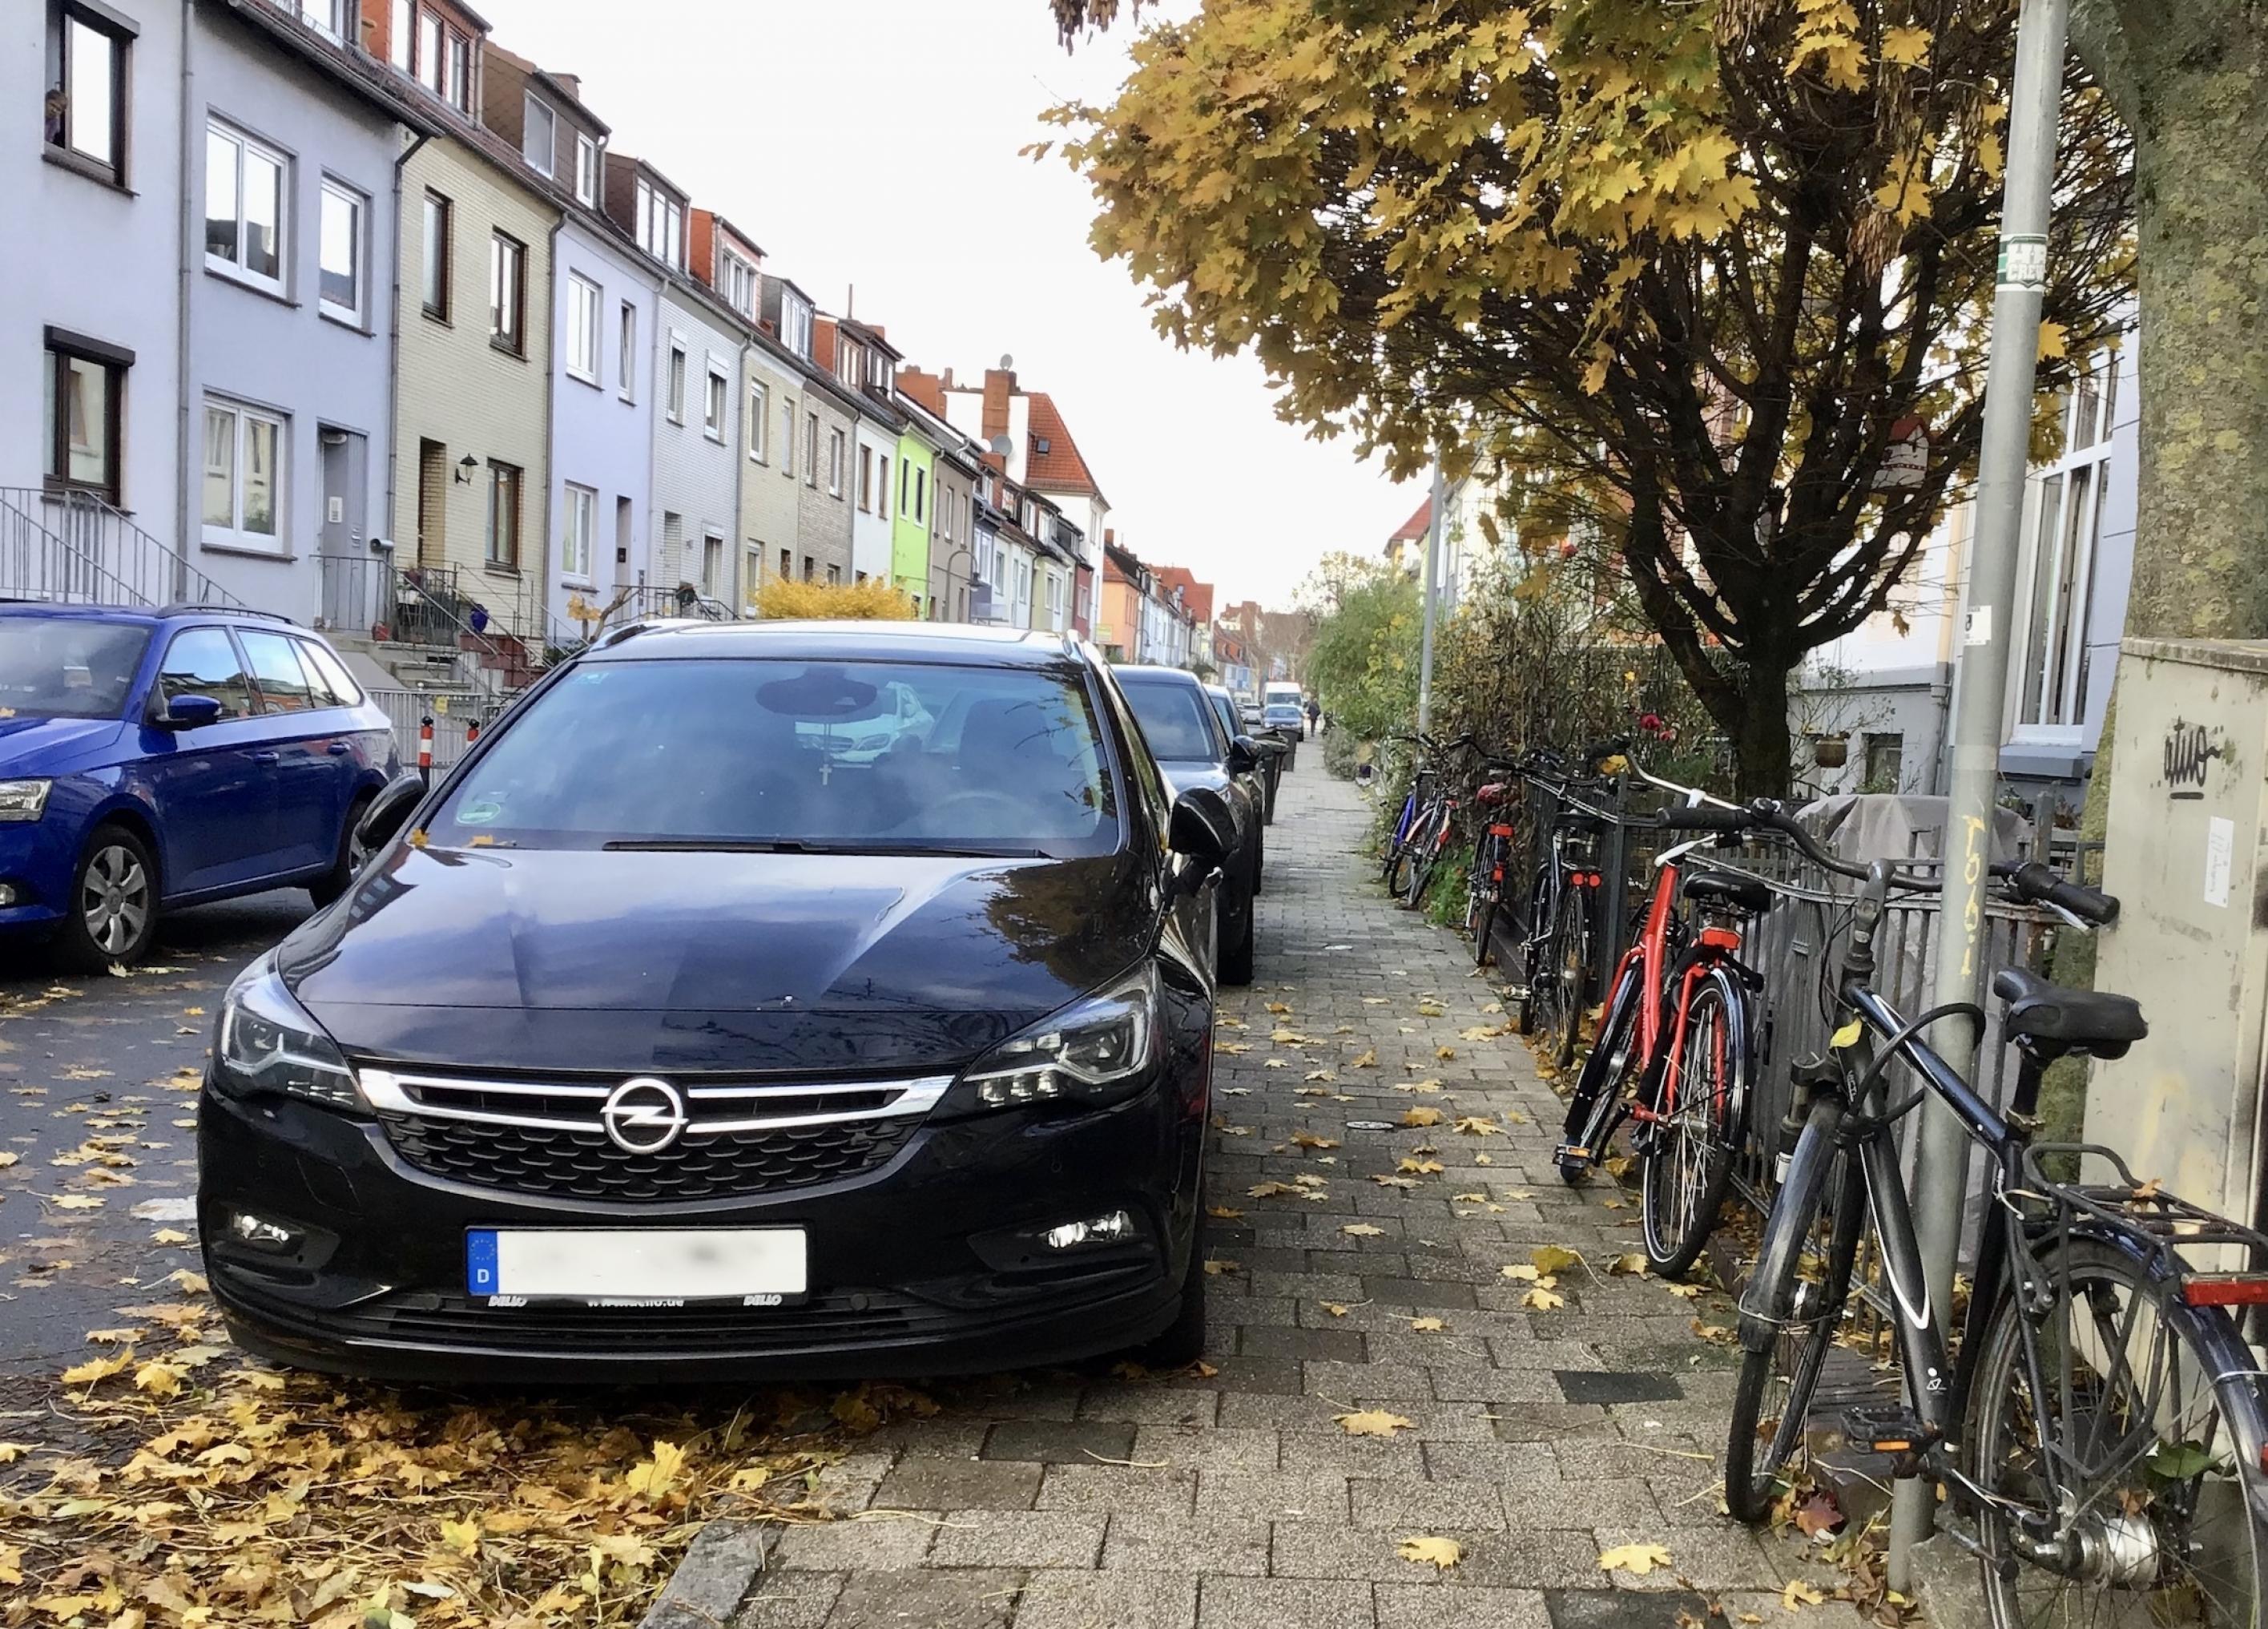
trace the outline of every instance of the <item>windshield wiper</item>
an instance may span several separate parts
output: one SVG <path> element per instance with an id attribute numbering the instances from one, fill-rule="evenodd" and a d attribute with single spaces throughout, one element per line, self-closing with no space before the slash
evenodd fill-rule
<path id="1" fill-rule="evenodd" d="M 681 852 L 777 853 L 889 857 L 905 856 L 976 859 L 1052 859 L 1040 849 L 980 848 L 812 841 L 797 839 L 659 838 L 609 840 L 601 846 L 604 851 L 630 852 Z"/>

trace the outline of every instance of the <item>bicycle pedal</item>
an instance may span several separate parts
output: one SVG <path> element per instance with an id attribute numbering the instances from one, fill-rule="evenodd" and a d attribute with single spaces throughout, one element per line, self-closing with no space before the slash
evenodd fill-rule
<path id="1" fill-rule="evenodd" d="M 1592 1151 L 1587 1146 L 1563 1143 L 1555 1149 L 1554 1161 L 1563 1168 L 1580 1170 L 1587 1168 L 1592 1160 Z"/>
<path id="2" fill-rule="evenodd" d="M 1848 1409 L 1842 1414 L 1842 1434 L 1852 1447 L 1891 1456 L 1900 1477 L 1917 1474 L 1922 1456 L 1938 1441 L 1938 1434 L 1911 1410 L 1898 1405 L 1870 1405 Z"/>

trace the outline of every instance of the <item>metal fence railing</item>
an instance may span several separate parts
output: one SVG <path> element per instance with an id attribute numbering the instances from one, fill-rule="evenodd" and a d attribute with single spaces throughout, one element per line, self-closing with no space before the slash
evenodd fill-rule
<path id="1" fill-rule="evenodd" d="M 372 688 L 367 693 L 370 699 L 386 711 L 403 768 L 417 767 L 422 725 L 430 717 L 434 726 L 432 766 L 437 772 L 454 767 L 468 749 L 477 731 L 488 728 L 509 704 L 483 691 L 469 689 L 418 690 Z"/>
<path id="2" fill-rule="evenodd" d="M 0 598 L 150 607 L 180 602 L 245 609 L 242 601 L 98 495 L 69 488 L 0 487 Z"/>

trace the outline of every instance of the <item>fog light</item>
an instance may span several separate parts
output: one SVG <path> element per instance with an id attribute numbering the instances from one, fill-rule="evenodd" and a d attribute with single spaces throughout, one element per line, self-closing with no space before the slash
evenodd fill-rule
<path id="1" fill-rule="evenodd" d="M 1135 1227 L 1131 1216 L 1122 1209 L 1088 1220 L 1069 1223 L 1047 1230 L 1041 1237 L 1049 1248 L 1059 1250 L 1077 1248 L 1085 1245 L 1119 1242 L 1134 1236 Z"/>
<path id="2" fill-rule="evenodd" d="M 231 1236 L 238 1242 L 255 1249 L 278 1252 L 290 1247 L 295 1235 L 290 1228 L 250 1213 L 238 1211 L 232 1213 L 228 1227 Z"/>
<path id="3" fill-rule="evenodd" d="M 18 903 L 18 890 L 14 885 L 0 881 L 0 908 L 12 907 Z"/>

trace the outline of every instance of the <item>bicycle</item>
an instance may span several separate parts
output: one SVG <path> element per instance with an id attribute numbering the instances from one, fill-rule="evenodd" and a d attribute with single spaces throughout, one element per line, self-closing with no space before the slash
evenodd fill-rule
<path id="1" fill-rule="evenodd" d="M 1464 930 L 1471 941 L 1476 967 L 1485 969 L 1491 959 L 1495 923 L 1503 904 L 1503 892 L 1515 829 L 1499 812 L 1509 789 L 1503 780 L 1483 784 L 1475 793 L 1475 802 L 1485 822 L 1476 837 L 1474 856 L 1469 870 Z M 1491 760 L 1485 768 L 1496 768 L 1500 760 Z"/>
<path id="2" fill-rule="evenodd" d="M 1422 734 L 1393 737 L 1418 746 L 1424 750 L 1388 847 L 1381 875 L 1388 892 L 1413 909 L 1422 901 L 1432 873 L 1453 833 L 1456 801 L 1440 784 L 1440 763 L 1456 752 L 1475 745 L 1469 732 L 1444 743 Z"/>
<path id="3" fill-rule="evenodd" d="M 1612 779 L 1587 773 L 1624 749 L 1625 742 L 1611 740 L 1585 750 L 1580 774 L 1544 749 L 1530 749 L 1517 761 L 1520 778 L 1548 793 L 1555 807 L 1538 834 L 1539 851 L 1526 895 L 1525 914 L 1520 925 L 1524 991 L 1519 1017 L 1520 1034 L 1543 1036 L 1553 1066 L 1563 1071 L 1571 1065 L 1580 1035 L 1595 953 L 1598 909 L 1594 902 L 1605 881 L 1597 863 L 1598 835 L 1617 817 L 1582 800 L 1577 793 L 1611 790 Z"/>
<path id="4" fill-rule="evenodd" d="M 1847 1302 L 1861 1228 L 1871 1220 L 1892 1302 L 1905 1382 L 1904 1403 L 1850 1410 L 1842 1425 L 1852 1445 L 1892 1456 L 1894 1475 L 1933 1477 L 1950 1495 L 1949 1537 L 1977 1556 L 1994 1625 L 2095 1620 L 2112 1593 L 2131 1603 L 2108 1623 L 2258 1625 L 2268 1541 L 2268 1419 L 2258 1364 L 2228 1309 L 2268 1302 L 2268 1272 L 2199 1269 L 2183 1252 L 2228 1246 L 2268 1260 L 2268 1237 L 2137 1181 L 2117 1153 L 2101 1146 L 2034 1142 L 2031 1120 L 2044 1069 L 2062 1056 L 2121 1057 L 2148 1028 L 2131 998 L 2055 986 L 2023 968 L 2001 969 L 1992 983 L 2021 1064 L 2008 1110 L 1996 1110 L 1921 1037 L 1933 1023 L 1960 1018 L 1983 1035 L 1984 1009 L 1955 1001 L 1904 1019 L 1874 991 L 1875 937 L 1890 891 L 1937 886 L 1880 859 L 1862 867 L 1829 854 L 1778 806 L 1765 800 L 1742 810 L 1673 810 L 1664 822 L 1686 830 L 1778 834 L 1829 872 L 1861 881 L 1836 988 L 1842 1016 L 1827 1058 L 1802 1067 L 1795 1135 L 1739 1316 L 1742 1361 L 1726 1454 L 1727 1506 L 1746 1522 L 1764 1521 L 1806 1428 L 1810 1399 Z M 1926 1281 L 1895 1143 L 1897 1120 L 1933 1095 L 1985 1152 L 1989 1203 L 1957 1363 L 1948 1363 L 1944 1329 Z M 1990 867 L 2014 899 L 2050 909 L 2082 929 L 2114 921 L 2117 902 L 2033 864 Z M 1922 1083 L 1900 1102 L 1889 1102 L 1889 1067 L 1901 1061 Z M 2094 1183 L 2050 1176 L 2066 1161 L 2108 1168 Z M 2026 1578 L 2050 1598 L 2027 1598 Z"/>
<path id="5" fill-rule="evenodd" d="M 1742 921 L 1770 908 L 1771 893 L 1760 881 L 1721 872 L 1687 875 L 1686 855 L 1708 837 L 1668 848 L 1655 859 L 1656 874 L 1636 940 L 1617 965 L 1599 1034 L 1572 1095 L 1555 1163 L 1570 1185 L 1602 1161 L 1624 1120 L 1636 1123 L 1631 1146 L 1640 1170 L 1641 1231 L 1648 1263 L 1658 1274 L 1674 1279 L 1690 1269 L 1711 1237 L 1745 1132 L 1757 1030 L 1751 999 L 1764 988 L 1762 976 L 1741 960 Z M 1697 800 L 1707 795 L 1637 772 L 1649 782 Z M 1700 921 L 1697 929 L 1678 912 L 1683 901 Z"/>

